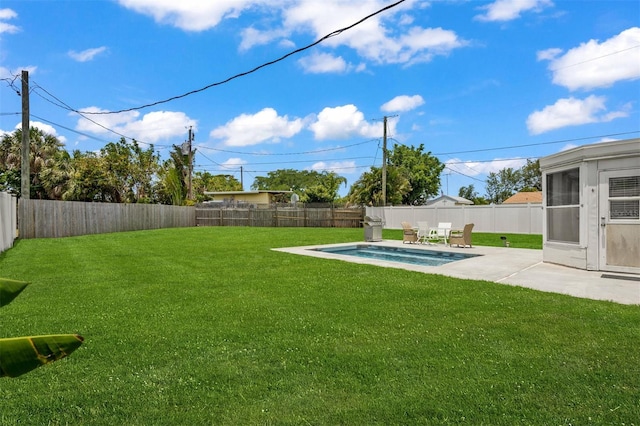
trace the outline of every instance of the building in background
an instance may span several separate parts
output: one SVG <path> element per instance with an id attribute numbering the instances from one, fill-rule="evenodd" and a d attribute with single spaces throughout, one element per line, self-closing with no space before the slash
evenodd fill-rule
<path id="1" fill-rule="evenodd" d="M 441 195 L 441 196 L 432 200 L 427 200 L 426 206 L 435 207 L 445 207 L 467 205 L 473 205 L 474 203 L 466 198 L 455 196 L 445 195 Z"/>
<path id="2" fill-rule="evenodd" d="M 519 192 L 510 197 L 503 201 L 503 204 L 542 204 L 543 198 L 542 191 L 534 191 L 530 192 Z"/>

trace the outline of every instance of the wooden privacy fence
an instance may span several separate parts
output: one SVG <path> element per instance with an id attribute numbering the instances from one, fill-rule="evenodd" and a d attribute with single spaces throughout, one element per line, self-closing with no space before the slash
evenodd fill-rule
<path id="1" fill-rule="evenodd" d="M 276 206 L 244 208 L 202 208 L 144 204 L 125 204 L 19 199 L 18 204 L 18 228 L 20 238 L 52 238 L 105 233 L 177 227 L 210 226 L 298 227 L 361 227 L 364 213 L 363 208 L 309 207 Z"/>
<path id="2" fill-rule="evenodd" d="M 197 226 L 242 226 L 265 227 L 330 227 L 353 228 L 361 227 L 364 215 L 364 208 L 342 208 L 330 207 L 320 208 L 316 207 L 270 206 L 269 207 L 247 208 L 215 208 L 202 207 L 196 208 L 196 220 Z"/>
<path id="3" fill-rule="evenodd" d="M 195 226 L 195 211 L 193 207 L 184 207 L 163 205 L 102 203 L 20 199 L 18 203 L 19 233 L 20 238 L 42 238 L 63 237 L 92 234 L 178 227 L 190 227 Z"/>

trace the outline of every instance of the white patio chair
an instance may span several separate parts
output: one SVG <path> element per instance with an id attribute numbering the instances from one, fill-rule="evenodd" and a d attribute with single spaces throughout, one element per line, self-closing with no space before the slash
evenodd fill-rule
<path id="1" fill-rule="evenodd" d="M 422 221 L 418 221 L 417 223 L 418 227 L 417 234 L 417 243 L 423 244 L 428 243 L 429 230 L 428 223 L 429 222 Z"/>
<path id="2" fill-rule="evenodd" d="M 440 222 L 436 228 L 432 228 L 429 230 L 428 241 L 435 241 L 439 242 L 442 241 L 446 246 L 447 242 L 447 239 L 451 230 L 452 224 L 451 222 Z"/>

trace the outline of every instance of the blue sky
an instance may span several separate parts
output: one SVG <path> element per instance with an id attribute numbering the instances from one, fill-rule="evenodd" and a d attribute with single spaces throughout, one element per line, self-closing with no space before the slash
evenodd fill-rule
<path id="1" fill-rule="evenodd" d="M 609 140 L 636 138 L 640 133 L 640 3 L 636 0 L 572 1 L 531 0 L 463 1 L 406 1 L 324 42 L 250 74 L 172 101 L 157 102 L 198 90 L 279 58 L 395 2 L 378 0 L 180 0 L 2 0 L 0 14 L 0 132 L 13 131 L 20 122 L 21 99 L 16 93 L 21 70 L 29 70 L 31 122 L 64 142 L 67 150 L 93 151 L 123 136 L 154 145 L 165 159 L 172 145 L 184 143 L 191 125 L 195 133 L 195 170 L 235 175 L 248 190 L 255 177 L 280 168 L 334 171 L 349 181 L 342 194 L 370 167 L 382 165 L 382 120 L 387 115 L 389 144 L 421 145 L 448 165 L 442 177 L 442 192 L 456 196 L 460 187 L 472 184 L 482 196 L 487 174 L 572 147 Z M 127 112 L 80 115 L 68 109 L 87 112 Z"/>

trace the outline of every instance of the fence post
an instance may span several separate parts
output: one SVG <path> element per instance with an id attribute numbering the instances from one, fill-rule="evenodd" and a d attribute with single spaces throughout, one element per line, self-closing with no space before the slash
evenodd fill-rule
<path id="1" fill-rule="evenodd" d="M 330 207 L 331 217 L 331 227 L 336 227 L 335 216 L 335 212 L 333 202 Z"/>
<path id="2" fill-rule="evenodd" d="M 277 203 L 275 203 L 274 206 L 274 218 L 273 216 L 274 223 L 274 227 L 278 227 L 278 222 L 279 222 L 278 218 L 278 214 Z"/>
<path id="3" fill-rule="evenodd" d="M 306 204 L 304 204 L 303 207 L 303 225 L 305 228 L 308 227 L 308 213 Z"/>

